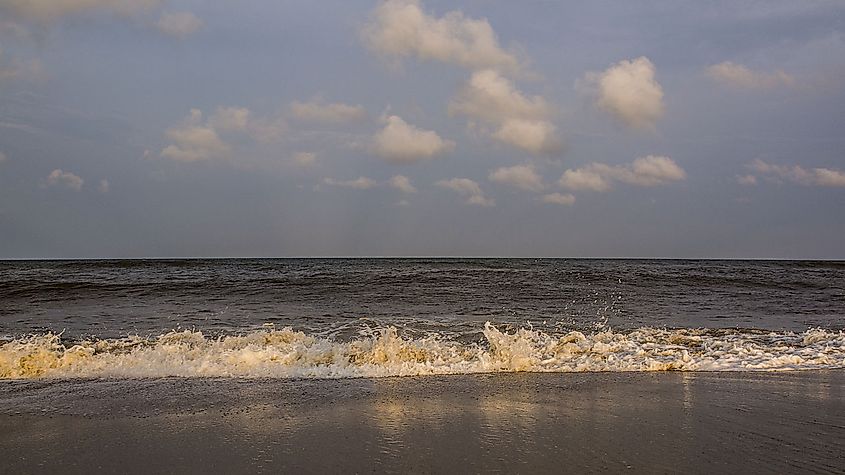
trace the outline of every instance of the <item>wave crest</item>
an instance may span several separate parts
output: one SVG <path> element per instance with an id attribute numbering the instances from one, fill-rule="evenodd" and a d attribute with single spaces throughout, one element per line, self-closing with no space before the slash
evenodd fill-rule
<path id="1" fill-rule="evenodd" d="M 297 377 L 320 378 L 369 377 L 528 371 L 537 372 L 638 371 L 761 371 L 845 368 L 845 333 L 814 329 L 802 333 L 691 329 L 674 330 L 643 328 L 626 333 L 603 331 L 588 335 L 577 331 L 561 335 L 553 335 L 528 329 L 504 332 L 487 322 L 483 330 L 484 340 L 478 343 L 462 344 L 434 334 L 424 338 L 405 338 L 393 327 L 376 330 L 371 335 L 345 342 L 308 334 L 288 328 L 255 331 L 247 334 L 210 338 L 197 331 L 174 331 L 152 338 L 133 336 L 120 339 L 90 340 L 66 346 L 59 335 L 50 333 L 12 340 L 0 345 L 0 378 L 147 377 Z"/>

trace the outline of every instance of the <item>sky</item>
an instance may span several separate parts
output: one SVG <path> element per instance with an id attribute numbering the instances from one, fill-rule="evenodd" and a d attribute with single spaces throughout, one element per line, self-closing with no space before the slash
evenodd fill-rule
<path id="1" fill-rule="evenodd" d="M 0 258 L 383 256 L 498 256 L 845 259 L 845 1 L 514 1 L 348 0 L 338 1 L 0 0 Z"/>

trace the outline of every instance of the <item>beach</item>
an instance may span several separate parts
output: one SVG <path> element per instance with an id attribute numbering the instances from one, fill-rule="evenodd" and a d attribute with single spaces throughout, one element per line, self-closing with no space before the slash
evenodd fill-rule
<path id="1" fill-rule="evenodd" d="M 78 473 L 96 471 L 131 473 L 270 472 L 301 473 L 427 472 L 584 473 L 592 472 L 689 473 L 835 473 L 845 468 L 845 370 L 777 372 L 525 373 L 338 379 L 163 378 L 159 379 L 54 379 L 0 381 L 0 448 L 3 473 Z"/>

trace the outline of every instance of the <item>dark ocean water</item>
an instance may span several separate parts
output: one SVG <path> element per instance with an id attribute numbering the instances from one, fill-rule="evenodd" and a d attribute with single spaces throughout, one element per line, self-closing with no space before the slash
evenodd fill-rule
<path id="1" fill-rule="evenodd" d="M 288 327 L 312 337 L 334 342 L 347 342 L 391 328 L 399 339 L 414 340 L 432 336 L 464 345 L 496 346 L 484 329 L 487 321 L 506 336 L 523 329 L 554 338 L 576 331 L 589 335 L 609 330 L 623 335 L 639 329 L 732 329 L 749 336 L 761 331 L 801 333 L 813 328 L 835 333 L 845 329 L 845 262 L 775 261 L 526 259 L 377 259 L 268 259 L 24 261 L 0 261 L 0 340 L 18 342 L 29 335 L 61 334 L 64 347 L 82 340 L 120 339 L 132 335 L 150 339 L 175 330 L 190 330 L 211 339 Z"/>
<path id="2" fill-rule="evenodd" d="M 66 336 L 118 337 L 130 333 L 147 334 L 180 328 L 216 332 L 232 332 L 255 329 L 266 323 L 315 332 L 388 324 L 407 329 L 477 330 L 485 322 L 555 331 L 588 330 L 602 323 L 621 330 L 646 326 L 677 328 L 746 328 L 801 331 L 813 327 L 845 329 L 845 262 L 508 259 L 217 259 L 199 260 L 0 261 L 0 335 L 8 336 L 49 331 L 64 332 Z"/>

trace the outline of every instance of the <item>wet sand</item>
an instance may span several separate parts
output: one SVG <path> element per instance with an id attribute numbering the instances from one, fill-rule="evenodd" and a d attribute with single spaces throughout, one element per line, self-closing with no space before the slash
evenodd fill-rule
<path id="1" fill-rule="evenodd" d="M 845 370 L 776 373 L 667 373 L 503 374 L 371 379 L 317 380 L 195 379 L 0 381 L 0 473 L 81 473 L 93 470 L 126 473 L 221 473 L 430 472 L 583 473 L 587 472 L 720 473 L 845 472 Z"/>

